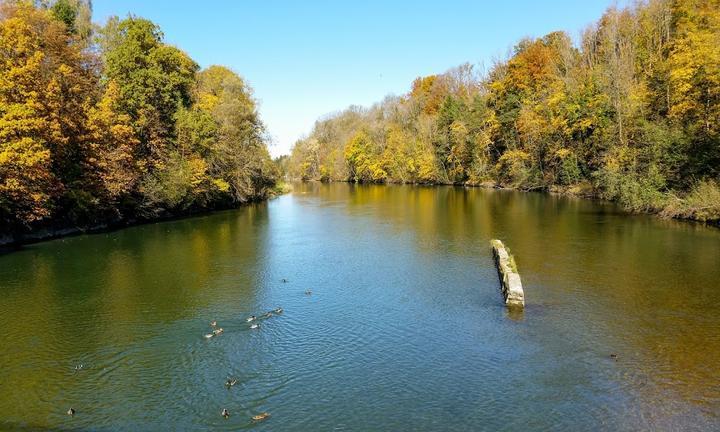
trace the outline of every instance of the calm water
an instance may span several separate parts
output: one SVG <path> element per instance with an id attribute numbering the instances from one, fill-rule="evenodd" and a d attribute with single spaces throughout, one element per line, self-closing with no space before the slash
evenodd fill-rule
<path id="1" fill-rule="evenodd" d="M 354 430 L 430 431 L 437 430 L 720 430 L 720 230 L 697 225 L 624 215 L 608 204 L 535 194 L 443 187 L 368 186 L 297 184 L 295 192 L 267 203 L 207 216 L 37 244 L 0 258 L 0 430 Z M 515 254 L 525 287 L 527 306 L 523 314 L 509 315 L 502 303 L 488 242 L 492 237 L 502 238 Z M 258 330 L 250 330 L 244 318 L 282 305 L 285 314 L 262 321 Z M 210 340 L 202 338 L 215 318 L 226 333 Z M 273 417 L 256 425 L 249 418 L 266 410 Z M 238 377 L 238 384 L 229 390 L 223 385 L 228 376 Z M 230 419 L 220 417 L 222 407 L 231 411 Z M 78 411 L 72 419 L 65 413 L 71 406 Z"/>

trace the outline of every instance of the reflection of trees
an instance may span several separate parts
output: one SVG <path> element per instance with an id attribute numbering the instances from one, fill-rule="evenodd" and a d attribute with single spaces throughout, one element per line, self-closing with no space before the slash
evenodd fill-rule
<path id="1" fill-rule="evenodd" d="M 368 185 L 350 185 L 348 213 L 368 212 L 378 219 L 379 223 L 387 225 L 389 229 L 398 231 L 410 230 L 413 234 L 418 248 L 431 251 L 442 243 L 452 251 L 458 253 L 466 252 L 467 240 L 488 233 L 493 222 L 487 213 L 488 208 L 476 199 L 488 191 L 455 187 L 436 187 L 397 185 L 384 186 Z M 334 185 L 330 187 L 342 187 L 342 185 Z"/>
<path id="2" fill-rule="evenodd" d="M 265 255 L 263 237 L 267 228 L 267 203 L 207 216 L 135 227 L 106 234 L 77 237 L 30 246 L 24 251 L 0 257 L 0 318 L 3 365 L 0 369 L 0 382 L 5 390 L 0 397 L 0 408 L 5 419 L 27 419 L 28 407 L 38 410 L 39 418 L 56 409 L 55 403 L 65 401 L 69 396 L 104 390 L 89 388 L 87 381 L 76 379 L 72 373 L 73 364 L 94 362 L 97 368 L 107 366 L 108 356 L 131 351 L 167 330 L 174 323 L 193 318 L 202 309 L 222 310 L 222 305 L 255 301 L 258 260 Z M 133 359 L 151 368 L 152 359 Z M 133 386 L 119 386 L 115 391 L 129 391 Z"/>
<path id="3" fill-rule="evenodd" d="M 391 186 L 340 184 L 309 186 L 324 200 L 347 201 L 343 209 L 349 216 L 374 218 L 377 225 L 398 233 L 409 232 L 418 251 L 432 255 L 451 253 L 456 257 L 474 256 L 479 267 L 489 252 L 488 241 L 494 237 L 502 238 L 513 249 L 530 296 L 537 302 L 575 304 L 578 308 L 573 327 L 597 338 L 596 345 L 625 347 L 633 352 L 636 372 L 650 377 L 660 389 L 677 391 L 688 401 L 720 399 L 720 371 L 712 366 L 720 356 L 720 324 L 718 318 L 720 267 L 719 233 L 705 227 L 624 214 L 610 203 L 543 194 L 455 187 Z"/>

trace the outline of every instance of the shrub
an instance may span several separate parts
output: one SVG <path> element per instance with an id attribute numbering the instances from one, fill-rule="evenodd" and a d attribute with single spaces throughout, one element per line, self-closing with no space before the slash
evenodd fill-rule
<path id="1" fill-rule="evenodd" d="M 623 173 L 611 169 L 603 168 L 594 174 L 597 189 L 601 191 L 602 198 L 619 202 L 625 210 L 633 212 L 656 212 L 662 209 L 665 205 L 667 199 L 665 194 L 659 190 L 656 179 L 651 175 L 645 176 Z"/>
<path id="2" fill-rule="evenodd" d="M 673 197 L 663 211 L 662 215 L 666 217 L 681 218 L 688 218 L 706 222 L 720 222 L 720 185 L 714 180 L 700 181 L 694 186 L 689 194 L 683 198 Z"/>

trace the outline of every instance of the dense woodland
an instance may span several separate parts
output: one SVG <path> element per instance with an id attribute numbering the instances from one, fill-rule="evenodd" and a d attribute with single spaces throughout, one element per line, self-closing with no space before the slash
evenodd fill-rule
<path id="1" fill-rule="evenodd" d="M 0 234 L 17 233 L 44 226 L 85 226 L 165 216 L 234 205 L 268 196 L 274 187 L 278 171 L 267 153 L 265 128 L 259 118 L 251 89 L 235 72 L 217 65 L 202 70 L 186 53 L 163 42 L 163 34 L 155 23 L 133 16 L 110 19 L 103 28 L 92 24 L 90 0 L 21 1 L 0 0 Z"/>
<path id="2" fill-rule="evenodd" d="M 611 8 L 574 43 L 565 32 L 554 32 L 541 38 L 520 40 L 506 60 L 498 62 L 484 74 L 468 63 L 438 75 L 416 78 L 408 95 L 391 96 L 369 108 L 354 106 L 318 121 L 310 135 L 296 143 L 286 164 L 288 172 L 296 178 L 330 181 L 385 182 L 440 184 L 496 185 L 527 190 L 550 190 L 600 197 L 620 202 L 628 210 L 710 221 L 720 221 L 720 0 L 649 0 L 624 9 Z"/>

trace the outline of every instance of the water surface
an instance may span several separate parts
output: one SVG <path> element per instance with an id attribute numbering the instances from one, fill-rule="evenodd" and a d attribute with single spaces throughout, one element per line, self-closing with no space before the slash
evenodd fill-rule
<path id="1" fill-rule="evenodd" d="M 0 257 L 0 430 L 353 430 L 431 431 L 438 430 L 720 430 L 720 229 L 621 213 L 611 204 L 537 194 L 444 187 L 376 186 L 300 184 L 293 193 L 269 202 L 206 216 L 42 243 Z M 526 291 L 527 307 L 523 314 L 509 314 L 502 303 L 489 246 L 490 238 L 502 238 L 515 254 Z M 251 330 L 244 318 L 279 306 L 286 311 Z M 214 318 L 225 331 L 220 337 L 204 340 Z M 266 410 L 273 417 L 256 425 L 250 418 Z M 228 376 L 238 377 L 238 385 L 228 390 L 223 384 Z M 220 417 L 222 407 L 231 411 L 230 419 Z M 71 406 L 78 411 L 72 419 L 65 413 Z"/>

